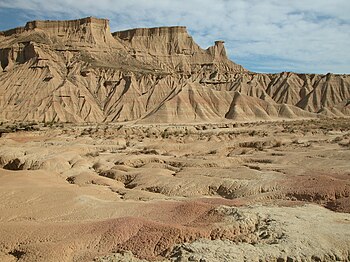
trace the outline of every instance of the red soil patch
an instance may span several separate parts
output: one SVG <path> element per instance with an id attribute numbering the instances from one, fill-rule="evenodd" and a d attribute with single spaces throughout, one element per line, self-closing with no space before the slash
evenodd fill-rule
<path id="1" fill-rule="evenodd" d="M 346 174 L 332 174 L 326 175 L 322 174 L 318 175 L 312 174 L 314 175 L 300 176 L 296 176 L 281 183 L 285 190 L 285 194 L 288 199 L 315 203 L 320 204 L 335 211 L 344 212 L 349 212 L 350 210 L 349 198 L 350 194 L 350 177 Z"/>
<path id="2" fill-rule="evenodd" d="M 23 258 L 33 261 L 44 254 L 48 259 L 56 256 L 62 258 L 61 261 L 82 261 L 91 260 L 93 257 L 126 250 L 133 252 L 137 257 L 145 259 L 155 259 L 169 254 L 174 245 L 193 241 L 199 238 L 212 238 L 212 233 L 215 228 L 215 223 L 220 223 L 222 216 L 214 211 L 214 205 L 197 202 L 171 203 L 159 202 L 160 213 L 155 215 L 155 221 L 151 218 L 146 219 L 131 217 L 125 217 L 94 222 L 70 223 L 46 223 L 42 224 L 32 223 L 26 223 L 0 224 L 0 233 L 7 242 L 0 243 L 9 253 L 16 251 L 21 252 Z M 169 217 L 173 217 L 170 221 L 166 221 Z"/>

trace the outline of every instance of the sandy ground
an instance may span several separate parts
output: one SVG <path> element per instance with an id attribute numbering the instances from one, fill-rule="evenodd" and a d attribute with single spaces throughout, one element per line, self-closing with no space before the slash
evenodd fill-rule
<path id="1" fill-rule="evenodd" d="M 183 261 L 349 261 L 350 257 L 350 123 L 349 119 L 248 123 L 230 123 L 183 125 L 158 125 L 116 124 L 76 126 L 69 124 L 40 127 L 40 130 L 2 134 L 0 141 L 0 232 L 0 261 L 138 261 L 142 260 Z"/>

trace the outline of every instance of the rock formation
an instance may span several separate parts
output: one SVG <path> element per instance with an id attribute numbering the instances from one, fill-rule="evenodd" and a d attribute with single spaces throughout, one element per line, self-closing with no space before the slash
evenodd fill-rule
<path id="1" fill-rule="evenodd" d="M 350 118 L 284 121 L 262 121 L 250 123 L 142 124 L 113 123 L 93 125 L 16 123 L 0 125 L 0 261 L 102 261 L 106 262 L 119 261 L 234 261 L 350 261 Z M 293 114 L 298 107 L 278 105 L 266 107 L 266 102 L 255 97 L 250 101 L 248 96 L 235 92 L 233 103 L 246 112 L 247 117 L 285 115 L 284 111 Z M 190 89 L 173 99 L 183 106 L 192 101 Z M 160 116 L 160 113 L 176 112 L 165 106 L 150 116 Z M 192 117 L 193 111 L 179 111 L 178 117 Z M 196 101 L 201 93 L 196 93 L 192 98 Z M 204 103 L 208 97 L 204 97 L 196 103 Z M 197 112 L 205 114 L 205 107 Z M 235 113 L 230 109 L 229 118 Z"/>
<path id="2" fill-rule="evenodd" d="M 350 115 L 350 76 L 329 74 L 325 75 L 288 73 L 270 74 L 261 74 L 250 72 L 227 58 L 223 41 L 216 41 L 214 45 L 204 50 L 195 43 L 184 27 L 141 28 L 111 33 L 108 20 L 89 17 L 84 19 L 65 21 L 29 21 L 25 26 L 0 32 L 0 121 L 27 121 L 102 122 L 140 121 L 145 122 L 192 122 L 238 120 L 257 120 L 270 119 L 307 118 L 323 115 L 333 117 Z"/>

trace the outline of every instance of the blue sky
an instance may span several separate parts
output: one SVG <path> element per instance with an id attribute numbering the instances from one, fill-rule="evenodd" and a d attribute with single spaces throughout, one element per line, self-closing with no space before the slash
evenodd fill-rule
<path id="1" fill-rule="evenodd" d="M 23 25 L 28 21 L 39 19 L 75 19 L 88 16 L 93 16 L 110 19 L 111 30 L 115 31 L 138 27 L 147 27 L 181 25 L 185 25 L 194 39 L 201 47 L 206 48 L 213 44 L 215 40 L 224 40 L 229 57 L 234 61 L 253 71 L 260 72 L 274 72 L 289 71 L 311 73 L 350 73 L 350 0 L 207 0 L 94 0 L 87 0 L 83 1 L 69 0 L 0 0 L 0 31 Z"/>

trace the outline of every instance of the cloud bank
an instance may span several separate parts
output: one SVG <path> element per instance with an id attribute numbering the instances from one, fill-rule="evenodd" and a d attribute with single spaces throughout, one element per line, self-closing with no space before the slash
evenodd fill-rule
<path id="1" fill-rule="evenodd" d="M 198 44 L 205 48 L 213 44 L 214 40 L 225 40 L 227 51 L 231 59 L 250 70 L 260 72 L 271 72 L 290 71 L 312 73 L 350 73 L 350 0 L 306 0 L 302 1 L 292 0 L 192 0 L 149 0 L 145 1 L 137 0 L 87 0 L 83 1 L 67 0 L 48 0 L 44 1 L 34 0 L 0 0 L 0 10 L 16 13 L 18 22 L 23 20 L 46 19 L 74 19 L 87 16 L 96 16 L 110 19 L 112 31 L 140 27 L 148 27 L 178 25 L 185 25 Z M 6 20 L 6 25 L 11 23 Z"/>

